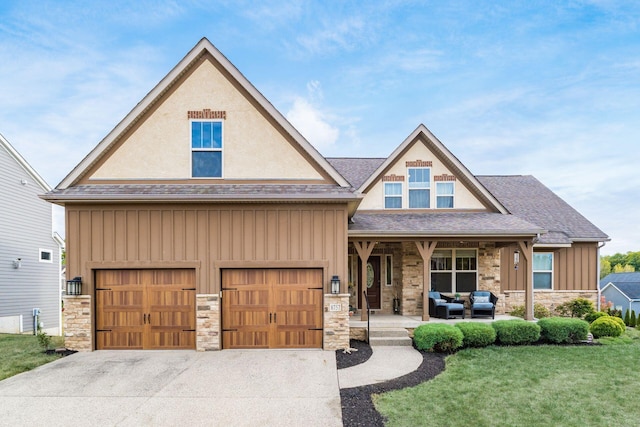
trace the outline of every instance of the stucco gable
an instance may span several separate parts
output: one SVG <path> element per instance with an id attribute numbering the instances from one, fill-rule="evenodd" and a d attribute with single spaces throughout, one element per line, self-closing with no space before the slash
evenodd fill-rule
<path id="1" fill-rule="evenodd" d="M 206 39 L 202 39 L 192 50 L 80 163 L 57 187 L 61 190 L 80 183 L 103 182 L 113 180 L 169 180 L 185 182 L 191 179 L 190 118 L 216 118 L 222 122 L 223 145 L 222 180 L 239 181 L 245 180 L 292 181 L 310 181 L 347 187 L 348 183 L 220 52 Z"/>
<path id="2" fill-rule="evenodd" d="M 407 168 L 412 167 L 427 167 L 431 169 L 432 181 L 455 181 L 455 209 L 471 209 L 506 214 L 507 210 L 476 178 L 422 123 L 395 150 L 366 180 L 360 184 L 358 191 L 365 194 L 360 210 L 381 209 L 383 201 L 383 183 L 391 181 L 407 182 Z M 432 194 L 437 191 L 432 187 Z"/>

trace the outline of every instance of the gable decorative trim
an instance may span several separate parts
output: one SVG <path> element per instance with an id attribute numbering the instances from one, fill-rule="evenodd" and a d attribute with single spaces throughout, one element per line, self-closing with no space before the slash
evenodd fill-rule
<path id="1" fill-rule="evenodd" d="M 439 175 L 435 175 L 434 177 L 434 181 L 440 182 L 445 181 L 455 181 L 457 180 L 455 176 L 451 175 L 449 175 L 445 173 L 446 174 Z"/>
<path id="2" fill-rule="evenodd" d="M 417 160 L 413 161 L 406 161 L 406 167 L 432 167 L 432 161 L 428 161 Z"/>

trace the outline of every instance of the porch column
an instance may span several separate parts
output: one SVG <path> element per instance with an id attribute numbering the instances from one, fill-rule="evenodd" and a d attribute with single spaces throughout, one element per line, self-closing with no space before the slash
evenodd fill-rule
<path id="1" fill-rule="evenodd" d="M 533 283 L 533 243 L 529 241 L 518 241 L 518 245 L 521 252 L 526 261 L 526 268 L 524 280 L 525 288 L 525 320 L 533 321 L 534 319 Z"/>
<path id="2" fill-rule="evenodd" d="M 362 295 L 361 320 L 368 320 L 368 314 L 366 308 L 366 299 L 364 294 L 366 291 L 366 286 L 362 286 L 366 283 L 367 273 L 367 263 L 368 259 L 371 254 L 376 243 L 375 241 L 354 241 L 353 243 L 361 262 L 361 270 L 359 278 L 360 287 L 359 291 Z"/>
<path id="3" fill-rule="evenodd" d="M 415 243 L 423 261 L 423 309 L 422 320 L 427 322 L 430 318 L 429 313 L 429 308 L 428 293 L 431 289 L 430 270 L 430 259 L 438 241 L 416 241 Z"/>

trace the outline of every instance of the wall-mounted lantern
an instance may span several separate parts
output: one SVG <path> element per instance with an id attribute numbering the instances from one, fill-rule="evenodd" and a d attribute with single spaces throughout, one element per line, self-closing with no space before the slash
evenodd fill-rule
<path id="1" fill-rule="evenodd" d="M 15 258 L 17 259 L 13 260 L 13 268 L 18 269 L 21 267 L 21 258 Z"/>
<path id="2" fill-rule="evenodd" d="M 518 270 L 520 259 L 520 252 L 517 250 L 515 250 L 514 253 L 514 266 L 515 270 Z"/>
<path id="3" fill-rule="evenodd" d="M 338 294 L 340 291 L 340 280 L 338 276 L 336 275 L 334 275 L 331 280 L 331 293 L 334 294 Z"/>
<path id="4" fill-rule="evenodd" d="M 81 277 L 76 277 L 72 279 L 67 281 L 66 290 L 66 294 L 69 295 L 81 295 L 82 289 L 82 281 Z"/>

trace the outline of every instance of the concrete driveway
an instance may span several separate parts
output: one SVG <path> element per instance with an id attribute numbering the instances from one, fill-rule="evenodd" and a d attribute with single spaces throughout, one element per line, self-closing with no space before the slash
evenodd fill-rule
<path id="1" fill-rule="evenodd" d="M 334 352 L 315 350 L 230 350 L 217 352 L 173 351 L 99 351 L 72 355 L 0 382 L 0 425 L 101 425 L 138 426 L 143 425 L 226 426 L 260 425 L 273 426 L 341 426 L 341 406 Z"/>

